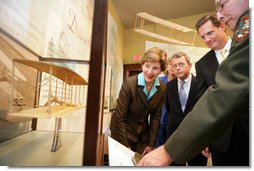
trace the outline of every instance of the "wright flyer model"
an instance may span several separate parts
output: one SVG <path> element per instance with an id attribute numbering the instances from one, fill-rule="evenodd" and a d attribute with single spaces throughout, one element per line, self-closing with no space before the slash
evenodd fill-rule
<path id="1" fill-rule="evenodd" d="M 149 14 L 144 12 L 141 12 L 136 14 L 135 24 L 134 29 L 134 31 L 150 37 L 168 42 L 175 44 L 186 45 L 193 46 L 195 41 L 196 33 L 196 31 L 187 27 L 168 21 Z"/>
<path id="2" fill-rule="evenodd" d="M 10 110 L 9 117 L 40 118 L 55 118 L 55 125 L 54 138 L 53 143 L 51 149 L 52 152 L 56 151 L 61 145 L 59 141 L 59 132 L 61 128 L 61 119 L 70 115 L 74 112 L 80 109 L 85 107 L 85 87 L 87 84 L 87 82 L 81 75 L 65 66 L 66 64 L 59 62 L 50 62 L 29 60 L 19 59 L 14 59 L 13 62 L 11 95 L 10 100 Z M 24 94 L 19 93 L 19 84 L 20 80 L 25 79 L 20 71 L 22 69 L 26 72 L 37 73 L 37 80 L 35 85 L 31 84 L 27 84 L 26 87 L 28 93 Z"/>

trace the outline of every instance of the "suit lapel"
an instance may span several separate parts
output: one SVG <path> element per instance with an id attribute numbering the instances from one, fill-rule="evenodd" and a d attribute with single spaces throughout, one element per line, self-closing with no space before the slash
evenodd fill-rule
<path id="1" fill-rule="evenodd" d="M 197 90 L 196 83 L 196 79 L 192 74 L 191 83 L 190 89 L 188 97 L 186 104 L 186 107 L 185 108 L 184 114 L 187 114 L 185 111 L 190 111 L 188 110 L 192 105 L 193 101 L 195 101 L 196 97 Z"/>
<path id="2" fill-rule="evenodd" d="M 138 93 L 144 105 L 148 108 L 148 105 L 146 96 L 144 92 L 143 93 L 144 86 L 142 86 L 138 85 L 137 88 Z"/>
<path id="3" fill-rule="evenodd" d="M 173 93 L 173 97 L 175 97 L 176 105 L 177 103 L 177 108 L 179 112 L 176 112 L 182 115 L 183 113 L 181 106 L 179 95 L 178 90 L 178 80 L 176 79 L 172 80 L 174 81 L 173 84 L 174 84 L 173 88 L 173 92 L 171 93 Z"/>
<path id="4" fill-rule="evenodd" d="M 213 72 L 216 72 L 219 65 L 219 64 L 214 51 L 212 50 L 210 55 L 209 58 L 207 58 L 206 62 L 205 60 L 206 65 L 213 74 L 215 73 Z"/>

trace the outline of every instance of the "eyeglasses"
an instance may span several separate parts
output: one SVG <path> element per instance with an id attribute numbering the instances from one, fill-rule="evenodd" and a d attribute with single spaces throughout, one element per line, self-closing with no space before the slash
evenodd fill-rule
<path id="1" fill-rule="evenodd" d="M 177 67 L 182 68 L 186 65 L 183 63 L 178 63 L 180 64 L 175 64 L 171 66 L 175 69 L 177 69 Z"/>
<path id="2" fill-rule="evenodd" d="M 223 0 L 225 1 L 221 0 L 216 0 L 215 5 L 216 11 L 218 12 L 222 12 L 225 5 L 229 0 Z"/>

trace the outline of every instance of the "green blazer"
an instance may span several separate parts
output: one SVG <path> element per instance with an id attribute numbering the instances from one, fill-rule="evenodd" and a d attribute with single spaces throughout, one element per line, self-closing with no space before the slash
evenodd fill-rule
<path id="1" fill-rule="evenodd" d="M 166 86 L 160 79 L 160 86 L 156 86 L 157 90 L 153 96 L 147 100 L 145 93 L 143 91 L 144 86 L 138 85 L 138 79 L 137 74 L 124 80 L 123 84 L 121 88 L 117 102 L 116 110 L 114 112 L 111 119 L 110 129 L 111 131 L 111 137 L 127 147 L 130 147 L 128 140 L 135 142 L 139 141 L 143 146 L 135 150 L 141 154 L 147 145 L 153 147 L 156 142 L 162 106 L 166 90 Z M 150 122 L 147 120 L 150 115 Z"/>
<path id="2" fill-rule="evenodd" d="M 249 125 L 249 50 L 249 22 L 248 20 L 249 16 L 248 11 L 239 19 L 233 39 L 230 53 L 226 60 L 220 65 L 215 76 L 216 82 L 215 86 L 210 86 L 196 104 L 191 112 L 187 115 L 178 128 L 167 141 L 165 144 L 165 149 L 176 163 L 184 163 L 201 151 L 208 145 L 210 144 L 230 126 L 236 121 L 241 120 L 237 123 L 240 123 L 243 131 L 238 134 L 245 135 L 244 138 L 240 138 L 241 143 L 245 142 L 246 147 L 242 146 L 240 150 L 248 159 Z"/>

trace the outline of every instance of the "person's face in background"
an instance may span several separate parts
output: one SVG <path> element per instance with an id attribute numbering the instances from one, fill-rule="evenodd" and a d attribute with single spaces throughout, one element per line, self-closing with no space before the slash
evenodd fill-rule
<path id="1" fill-rule="evenodd" d="M 236 24 L 239 18 L 243 13 L 244 12 L 249 9 L 249 0 L 215 0 L 216 12 L 217 18 L 225 23 L 233 32 L 234 28 L 235 30 Z"/>
<path id="2" fill-rule="evenodd" d="M 172 59 L 169 63 L 168 61 L 167 68 L 168 74 L 173 75 L 174 75 L 174 71 L 172 65 Z"/>
<path id="3" fill-rule="evenodd" d="M 183 56 L 179 58 L 172 58 L 172 66 L 174 70 L 174 74 L 177 75 L 175 76 L 181 80 L 183 80 L 187 78 L 189 76 L 190 72 L 190 71 L 192 64 L 187 62 L 184 56 Z"/>
<path id="4" fill-rule="evenodd" d="M 199 35 L 207 46 L 208 47 L 214 50 L 218 50 L 223 48 L 227 41 L 227 37 L 225 33 L 225 25 L 223 24 L 219 27 L 214 26 L 212 22 L 210 20 L 205 23 L 198 29 L 198 33 Z"/>
<path id="5" fill-rule="evenodd" d="M 161 66 L 159 62 L 157 61 L 155 62 L 145 62 L 142 67 L 142 70 L 144 74 L 144 77 L 146 84 L 153 84 L 154 81 L 161 72 Z"/>

